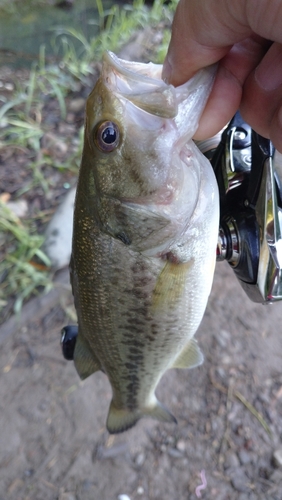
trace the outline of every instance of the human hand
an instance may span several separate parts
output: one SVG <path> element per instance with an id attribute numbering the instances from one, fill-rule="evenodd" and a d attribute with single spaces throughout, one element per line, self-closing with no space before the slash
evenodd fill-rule
<path id="1" fill-rule="evenodd" d="M 271 139 L 275 147 L 282 153 L 282 0 L 180 0 L 174 17 L 171 40 L 163 71 L 163 77 L 167 82 L 177 86 L 188 80 L 197 70 L 218 61 L 218 67 L 213 88 L 196 133 L 195 138 L 201 140 L 210 137 L 219 131 L 239 109 L 245 121 L 260 134 Z"/>

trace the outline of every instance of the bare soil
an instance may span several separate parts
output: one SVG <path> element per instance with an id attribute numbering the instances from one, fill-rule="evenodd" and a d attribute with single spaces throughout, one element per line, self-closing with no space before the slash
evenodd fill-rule
<path id="1" fill-rule="evenodd" d="M 202 498 L 219 500 L 252 499 L 282 500 L 282 469 L 274 464 L 273 453 L 282 448 L 282 380 L 281 365 L 282 345 L 281 324 L 282 304 L 264 307 L 249 302 L 226 263 L 217 266 L 213 289 L 203 321 L 197 335 L 206 360 L 202 366 L 193 370 L 170 370 L 163 378 L 158 389 L 158 396 L 177 417 L 179 425 L 161 424 L 150 419 L 141 421 L 131 431 L 111 437 L 104 427 L 111 395 L 108 379 L 100 372 L 81 383 L 72 362 L 63 360 L 59 344 L 61 327 L 66 323 L 65 308 L 72 300 L 69 288 L 67 271 L 61 273 L 55 289 L 49 295 L 35 299 L 24 308 L 23 322 L 17 324 L 13 318 L 3 326 L 0 333 L 1 350 L 0 359 L 0 405 L 0 498 L 18 500 L 115 500 L 123 494 L 134 500 L 195 500 L 197 486 L 201 485 L 200 472 L 204 470 L 208 486 L 200 491 Z"/>

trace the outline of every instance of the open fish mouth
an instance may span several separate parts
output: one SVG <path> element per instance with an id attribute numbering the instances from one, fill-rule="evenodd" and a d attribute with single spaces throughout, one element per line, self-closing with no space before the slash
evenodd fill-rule
<path id="1" fill-rule="evenodd" d="M 138 82 L 142 83 L 144 82 L 149 83 L 148 80 L 151 80 L 153 85 L 156 79 L 157 81 L 162 82 L 164 86 L 167 86 L 161 77 L 162 71 L 162 65 L 153 63 L 143 63 L 128 61 L 118 58 L 113 52 L 107 51 L 103 57 L 103 63 L 105 68 L 108 63 L 110 66 L 112 71 L 124 76 L 125 80 L 132 81 L 134 84 L 134 90 L 138 90 Z"/>
<path id="2" fill-rule="evenodd" d="M 186 118 L 190 122 L 190 130 L 194 121 L 195 123 L 195 132 L 198 125 L 198 118 L 201 114 L 204 108 L 213 83 L 213 76 L 215 75 L 216 65 L 201 70 L 190 80 L 184 84 L 178 87 L 166 84 L 161 77 L 162 69 L 162 65 L 151 63 L 142 63 L 127 61 L 120 59 L 109 50 L 103 57 L 102 76 L 108 88 L 117 95 L 121 96 L 130 101 L 139 108 L 153 115 L 163 118 L 175 119 L 177 125 Z M 189 104 L 187 107 L 187 100 L 189 100 Z"/>
<path id="3" fill-rule="evenodd" d="M 106 52 L 104 56 L 102 75 L 103 73 L 108 86 L 115 93 L 121 95 L 132 102 L 139 108 L 152 114 L 165 118 L 174 118 L 177 114 L 178 110 L 178 106 L 175 89 L 172 85 L 168 85 L 161 79 L 162 65 L 150 63 L 145 64 L 121 60 L 111 52 Z"/>

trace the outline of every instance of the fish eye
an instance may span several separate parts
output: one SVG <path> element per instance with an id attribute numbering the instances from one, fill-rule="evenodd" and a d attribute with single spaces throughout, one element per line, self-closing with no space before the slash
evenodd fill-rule
<path id="1" fill-rule="evenodd" d="M 118 126 L 114 122 L 110 121 L 105 121 L 99 125 L 96 129 L 94 138 L 96 146 L 103 152 L 111 152 L 118 147 L 119 143 L 120 136 Z"/>

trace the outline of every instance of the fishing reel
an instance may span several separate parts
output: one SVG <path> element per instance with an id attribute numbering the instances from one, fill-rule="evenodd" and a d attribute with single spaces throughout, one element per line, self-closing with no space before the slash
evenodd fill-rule
<path id="1" fill-rule="evenodd" d="M 221 135 L 196 144 L 210 161 L 214 170 L 218 184 L 220 201 L 220 222 L 217 251 L 217 261 L 227 260 L 248 296 L 252 301 L 260 303 L 270 303 L 282 299 L 282 184 L 274 164 L 274 150 L 272 142 L 253 131 L 249 125 L 244 122 L 238 111 Z"/>

